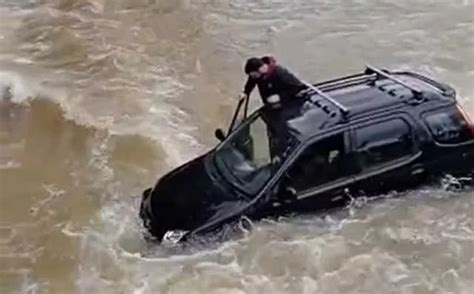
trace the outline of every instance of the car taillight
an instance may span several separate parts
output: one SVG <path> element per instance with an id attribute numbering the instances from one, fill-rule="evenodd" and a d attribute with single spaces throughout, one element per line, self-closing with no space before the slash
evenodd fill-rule
<path id="1" fill-rule="evenodd" d="M 464 110 L 460 104 L 457 104 L 457 108 L 461 115 L 463 119 L 468 125 L 468 127 L 472 135 L 474 136 L 474 125 L 472 121 L 465 111 Z"/>

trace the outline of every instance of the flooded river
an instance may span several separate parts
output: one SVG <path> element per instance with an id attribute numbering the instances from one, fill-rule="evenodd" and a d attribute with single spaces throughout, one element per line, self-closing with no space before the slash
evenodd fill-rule
<path id="1" fill-rule="evenodd" d="M 329 293 L 471 293 L 474 286 L 474 196 L 472 190 L 458 193 L 447 192 L 437 186 L 425 187 L 386 199 L 359 204 L 339 212 L 260 222 L 248 236 L 207 249 L 175 254 L 144 241 L 138 215 L 139 193 L 170 169 L 215 145 L 213 128 L 227 124 L 244 81 L 243 62 L 248 56 L 273 53 L 280 61 L 306 80 L 317 81 L 363 70 L 365 63 L 393 69 L 410 69 L 454 85 L 469 113 L 474 114 L 474 2 L 470 0 L 347 0 L 255 0 L 0 0 L 0 234 L 0 293 Z"/>

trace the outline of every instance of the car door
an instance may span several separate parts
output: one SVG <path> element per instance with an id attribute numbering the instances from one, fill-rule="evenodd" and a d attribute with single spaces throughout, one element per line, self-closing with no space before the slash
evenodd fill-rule
<path id="1" fill-rule="evenodd" d="M 354 179 L 353 194 L 363 194 L 370 195 L 382 193 L 392 190 L 397 190 L 405 188 L 416 182 L 417 177 L 421 173 L 423 173 L 423 169 L 419 162 L 421 156 L 421 152 L 418 147 L 418 140 L 410 117 L 406 115 L 401 114 L 373 120 L 360 122 L 354 125 L 351 129 L 351 135 L 355 160 L 354 162 L 357 167 L 358 171 Z"/>
<path id="2" fill-rule="evenodd" d="M 349 132 L 341 130 L 313 141 L 306 145 L 298 154 L 293 162 L 288 168 L 284 174 L 280 186 L 286 189 L 291 189 L 293 199 L 284 205 L 292 211 L 313 211 L 332 207 L 337 205 L 344 201 L 344 190 L 353 184 L 353 176 L 356 171 L 351 164 L 352 158 L 350 152 Z"/>

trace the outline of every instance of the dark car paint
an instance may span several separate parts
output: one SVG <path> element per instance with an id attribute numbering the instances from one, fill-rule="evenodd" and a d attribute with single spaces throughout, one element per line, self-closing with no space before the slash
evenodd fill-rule
<path id="1" fill-rule="evenodd" d="M 213 162 L 213 154 L 219 146 L 207 153 L 176 169 L 158 181 L 154 189 L 145 191 L 140 214 L 150 232 L 161 240 L 165 231 L 178 229 L 189 231 L 187 237 L 211 231 L 226 223 L 246 215 L 256 219 L 269 215 L 276 215 L 287 212 L 298 212 L 315 211 L 337 206 L 351 198 L 363 195 L 371 195 L 390 190 L 404 189 L 420 183 L 430 176 L 438 176 L 444 173 L 461 174 L 472 172 L 474 168 L 474 140 L 462 146 L 443 146 L 434 142 L 427 127 L 421 119 L 426 112 L 455 106 L 454 91 L 448 86 L 443 86 L 446 90 L 445 96 L 452 99 L 438 99 L 412 104 L 398 104 L 367 113 L 358 113 L 346 120 L 342 120 L 305 138 L 286 160 L 273 178 L 269 180 L 258 194 L 251 197 L 243 193 L 218 172 Z M 412 130 L 412 137 L 414 144 L 412 155 L 395 161 L 371 171 L 361 171 L 357 165 L 347 165 L 353 170 L 351 175 L 293 196 L 289 198 L 281 197 L 284 192 L 284 181 L 283 176 L 288 167 L 295 161 L 306 146 L 332 134 L 339 132 L 344 132 L 347 156 L 351 158 L 351 162 L 357 162 L 358 153 L 354 144 L 355 130 L 365 124 L 372 124 L 394 118 L 400 118 L 408 122 Z M 438 87 L 438 83 L 428 80 Z M 461 161 L 465 166 L 458 166 Z"/>
<path id="2" fill-rule="evenodd" d="M 212 151 L 191 161 L 176 169 L 161 179 L 152 190 L 148 190 L 143 194 L 144 199 L 141 211 L 142 217 L 148 217 L 152 223 L 145 225 L 155 237 L 161 239 L 166 231 L 175 229 L 184 230 L 191 230 L 195 229 L 196 224 L 203 224 L 207 222 L 211 222 L 229 210 L 235 210 L 249 201 L 249 199 L 234 187 L 224 181 L 217 171 L 212 163 Z M 158 222 L 161 226 L 155 226 Z"/>
<path id="3" fill-rule="evenodd" d="M 361 127 L 369 126 L 391 121 L 398 119 L 402 120 L 410 126 L 413 145 L 413 149 L 411 155 L 389 163 L 364 171 L 360 171 L 360 165 L 358 165 L 359 171 L 354 176 L 354 182 L 351 195 L 358 195 L 362 190 L 364 195 L 370 195 L 377 194 L 381 191 L 386 191 L 397 188 L 400 186 L 407 186 L 411 180 L 411 174 L 413 170 L 420 162 L 420 150 L 418 134 L 415 122 L 411 116 L 402 111 L 395 111 L 386 114 L 369 118 L 365 118 L 358 121 L 354 121 L 351 126 L 351 142 L 355 145 L 356 137 L 355 130 Z M 357 163 L 360 155 L 356 153 L 356 146 L 352 145 L 352 151 L 356 154 L 355 159 Z"/>

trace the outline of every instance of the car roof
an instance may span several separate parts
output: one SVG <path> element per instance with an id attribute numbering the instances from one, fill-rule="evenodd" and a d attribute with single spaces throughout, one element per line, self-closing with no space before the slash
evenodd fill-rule
<path id="1" fill-rule="evenodd" d="M 315 89 L 309 90 L 303 99 L 294 99 L 279 110 L 269 110 L 274 112 L 273 122 L 293 135 L 300 141 L 308 139 L 332 127 L 349 123 L 360 116 L 366 116 L 373 113 L 400 107 L 408 108 L 421 107 L 426 103 L 435 101 L 441 103 L 454 100 L 455 92 L 451 87 L 434 81 L 424 76 L 410 72 L 396 72 L 390 73 L 386 71 L 380 74 L 366 71 L 365 73 L 345 77 L 334 80 L 327 81 L 314 85 Z M 344 112 L 337 103 L 341 104 L 348 112 Z"/>

